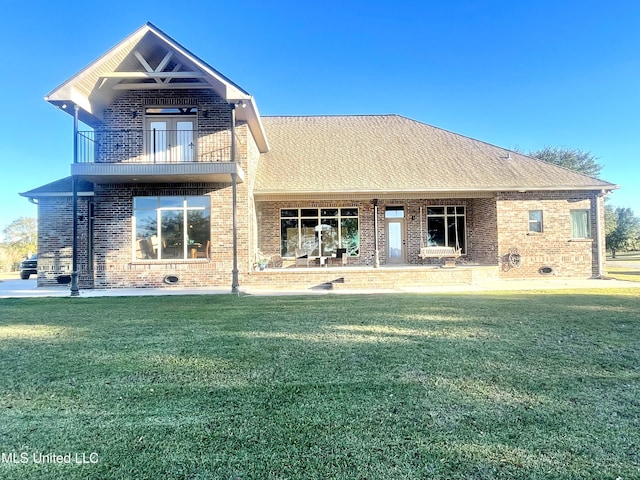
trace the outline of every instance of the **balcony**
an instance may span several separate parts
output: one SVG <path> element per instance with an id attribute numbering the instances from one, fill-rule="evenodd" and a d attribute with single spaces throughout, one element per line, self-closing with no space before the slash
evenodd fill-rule
<path id="1" fill-rule="evenodd" d="M 241 183 L 244 179 L 244 172 L 238 164 L 231 161 L 231 139 L 229 130 L 132 130 L 111 130 L 81 131 L 77 133 L 77 163 L 72 164 L 72 174 L 95 183 L 165 183 L 188 182 L 227 183 L 231 181 L 233 173 Z"/>

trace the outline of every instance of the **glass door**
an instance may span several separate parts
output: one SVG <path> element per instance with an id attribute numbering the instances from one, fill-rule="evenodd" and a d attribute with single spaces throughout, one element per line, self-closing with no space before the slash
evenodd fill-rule
<path id="1" fill-rule="evenodd" d="M 145 153 L 151 163 L 184 162 L 193 162 L 196 158 L 196 145 L 194 135 L 196 125 L 195 119 L 164 117 L 149 117 L 146 122 L 145 143 Z"/>
<path id="2" fill-rule="evenodd" d="M 405 262 L 405 254 L 404 223 L 404 219 L 387 219 L 386 223 L 387 225 L 386 231 L 387 233 L 387 263 L 394 264 L 400 264 Z"/>

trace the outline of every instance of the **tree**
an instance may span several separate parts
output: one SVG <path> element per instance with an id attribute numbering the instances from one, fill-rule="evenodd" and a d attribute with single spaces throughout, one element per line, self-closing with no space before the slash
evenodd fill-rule
<path id="1" fill-rule="evenodd" d="M 35 218 L 29 217 L 20 217 L 8 225 L 3 231 L 5 238 L 4 244 L 9 252 L 14 255 L 18 255 L 25 257 L 37 252 L 37 222 Z"/>
<path id="2" fill-rule="evenodd" d="M 605 209 L 605 223 L 606 245 L 612 252 L 614 259 L 617 250 L 637 250 L 640 246 L 640 218 L 636 217 L 630 208 L 619 208 L 614 209 L 613 214 L 615 221 L 615 227 L 610 230 L 613 225 L 613 220 L 606 221 L 607 213 Z"/>
<path id="3" fill-rule="evenodd" d="M 598 177 L 602 169 L 603 165 L 597 162 L 598 158 L 594 156 L 589 152 L 581 151 L 583 150 L 567 148 L 547 146 L 540 150 L 527 152 L 528 155 L 546 162 L 564 167 L 592 177 Z"/>

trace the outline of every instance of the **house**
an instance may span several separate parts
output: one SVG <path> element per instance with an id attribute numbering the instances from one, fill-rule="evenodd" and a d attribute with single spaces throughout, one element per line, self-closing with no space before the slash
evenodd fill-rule
<path id="1" fill-rule="evenodd" d="M 147 23 L 94 62 L 53 90 L 45 100 L 73 117 L 75 140 L 71 176 L 20 194 L 39 204 L 39 285 L 56 283 L 61 276 L 75 275 L 76 288 L 230 286 L 236 291 L 241 284 L 314 286 L 337 279 L 359 285 L 473 281 L 479 277 L 522 278 L 550 275 L 584 278 L 602 276 L 604 255 L 603 198 L 616 185 L 397 115 L 262 117 L 252 96 L 153 25 Z M 270 267 L 261 273 L 256 267 L 260 256 L 269 257 Z M 457 268 L 437 268 L 446 260 Z"/>

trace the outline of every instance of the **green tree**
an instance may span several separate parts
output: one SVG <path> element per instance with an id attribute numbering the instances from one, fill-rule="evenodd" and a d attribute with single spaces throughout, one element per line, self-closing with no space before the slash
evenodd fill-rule
<path id="1" fill-rule="evenodd" d="M 605 203 L 604 209 L 605 223 L 605 234 L 607 237 L 615 231 L 617 227 L 618 221 L 618 214 L 615 207 Z"/>
<path id="2" fill-rule="evenodd" d="M 594 156 L 589 152 L 585 152 L 581 150 L 577 149 L 558 147 L 551 147 L 547 146 L 542 149 L 528 152 L 527 155 L 549 163 L 557 165 L 574 170 L 580 173 L 594 177 L 599 177 L 603 165 L 597 162 L 598 158 Z"/>
<path id="3" fill-rule="evenodd" d="M 615 220 L 615 227 L 610 230 L 609 229 L 613 224 L 613 220 L 606 221 L 607 213 L 605 209 L 605 222 L 606 244 L 611 251 L 614 258 L 617 250 L 637 250 L 640 246 L 640 218 L 636 217 L 630 208 L 616 208 L 613 213 Z"/>
<path id="4" fill-rule="evenodd" d="M 4 244 L 9 252 L 14 255 L 18 255 L 24 257 L 31 255 L 37 252 L 37 222 L 35 218 L 29 217 L 20 217 L 8 225 L 3 231 L 5 239 Z"/>

